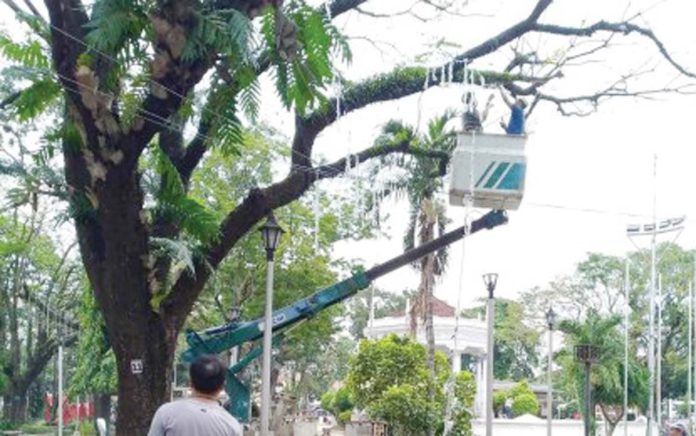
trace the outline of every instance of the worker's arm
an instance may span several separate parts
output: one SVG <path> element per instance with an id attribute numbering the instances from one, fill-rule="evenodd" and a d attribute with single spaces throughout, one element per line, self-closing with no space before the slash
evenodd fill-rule
<path id="1" fill-rule="evenodd" d="M 481 123 L 483 124 L 487 118 L 489 112 L 492 106 L 492 101 L 494 97 L 494 96 L 493 92 L 489 97 L 483 110 L 481 113 L 480 118 Z"/>
<path id="2" fill-rule="evenodd" d="M 505 104 L 510 108 L 512 108 L 513 104 L 513 102 L 507 95 L 503 88 L 499 86 L 500 93 Z"/>

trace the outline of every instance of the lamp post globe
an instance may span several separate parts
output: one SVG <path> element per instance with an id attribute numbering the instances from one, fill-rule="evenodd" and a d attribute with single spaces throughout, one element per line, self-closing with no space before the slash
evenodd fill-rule
<path id="1" fill-rule="evenodd" d="M 281 237 L 285 232 L 277 222 L 272 212 L 268 217 L 266 222 L 260 229 L 263 238 L 264 246 L 267 254 L 268 260 L 272 260 L 273 254 L 279 245 Z"/>
<path id="2" fill-rule="evenodd" d="M 487 290 L 488 290 L 489 294 L 489 298 L 493 298 L 493 293 L 497 285 L 498 275 L 497 273 L 487 273 L 483 275 L 483 280 Z"/>

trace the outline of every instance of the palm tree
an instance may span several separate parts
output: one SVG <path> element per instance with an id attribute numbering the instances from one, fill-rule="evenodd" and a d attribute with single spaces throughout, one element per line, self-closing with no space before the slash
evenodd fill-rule
<path id="1" fill-rule="evenodd" d="M 585 434 L 591 434 L 594 422 L 593 417 L 594 404 L 598 404 L 609 426 L 608 436 L 612 434 L 616 426 L 626 412 L 623 408 L 623 376 L 624 360 L 623 339 L 618 327 L 621 322 L 621 315 L 603 316 L 592 309 L 587 311 L 585 319 L 581 321 L 564 320 L 560 324 L 558 328 L 566 334 L 566 343 L 571 348 L 558 356 L 563 363 L 567 384 L 571 386 L 578 398 L 583 399 L 586 405 L 584 416 L 586 430 Z M 640 364 L 634 354 L 629 359 L 628 383 L 629 405 L 643 407 L 647 398 L 647 372 L 644 365 Z M 574 351 L 579 346 L 588 346 L 594 349 L 594 358 L 578 363 Z"/>
<path id="2" fill-rule="evenodd" d="M 414 248 L 417 238 L 419 245 L 430 241 L 442 234 L 448 221 L 445 203 L 435 196 L 443 187 L 442 177 L 451 153 L 456 145 L 456 135 L 446 129 L 446 123 L 454 117 L 454 113 L 449 111 L 429 121 L 426 132 L 420 133 L 413 127 L 394 120 L 387 123 L 376 141 L 378 145 L 393 146 L 398 143 L 407 144 L 416 151 L 412 154 L 385 158 L 383 163 L 402 170 L 403 175 L 388 183 L 388 190 L 398 195 L 405 195 L 409 203 L 410 210 L 408 227 L 404 237 L 404 249 Z M 428 366 L 435 377 L 435 342 L 433 324 L 433 289 L 436 277 L 442 274 L 446 265 L 447 253 L 445 249 L 431 254 L 416 262 L 415 266 L 420 272 L 420 279 L 416 299 L 411 309 L 411 332 L 415 334 L 419 317 L 423 320 L 428 344 Z M 431 399 L 435 393 L 430 392 Z"/>

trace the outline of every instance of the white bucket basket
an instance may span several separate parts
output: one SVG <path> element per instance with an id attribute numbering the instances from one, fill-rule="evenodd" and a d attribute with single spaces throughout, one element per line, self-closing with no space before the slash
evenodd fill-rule
<path id="1" fill-rule="evenodd" d="M 514 210 L 519 208 L 524 192 L 526 166 L 525 145 L 528 137 L 521 135 L 487 134 L 478 133 L 474 135 L 469 133 L 458 133 L 458 145 L 452 157 L 451 166 L 450 205 L 463 206 L 467 197 L 472 197 L 474 207 L 493 209 Z"/>

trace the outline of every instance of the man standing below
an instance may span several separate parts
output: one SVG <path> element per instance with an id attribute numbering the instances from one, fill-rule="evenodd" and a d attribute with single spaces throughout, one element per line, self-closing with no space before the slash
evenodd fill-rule
<path id="1" fill-rule="evenodd" d="M 152 421 L 148 436 L 242 436 L 243 432 L 241 425 L 222 407 L 217 399 L 224 386 L 226 373 L 226 369 L 217 357 L 206 355 L 198 358 L 190 366 L 189 373 L 192 392 L 191 397 L 164 404 L 157 410 Z"/>

